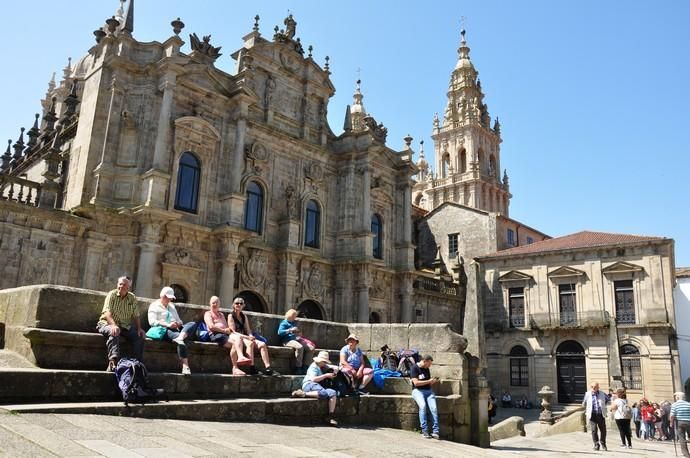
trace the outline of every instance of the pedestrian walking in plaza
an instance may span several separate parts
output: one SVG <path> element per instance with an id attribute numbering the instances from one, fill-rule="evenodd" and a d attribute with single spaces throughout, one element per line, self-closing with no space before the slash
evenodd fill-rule
<path id="1" fill-rule="evenodd" d="M 684 457 L 690 457 L 687 444 L 688 436 L 690 429 L 690 402 L 686 401 L 684 392 L 677 392 L 673 395 L 676 401 L 672 404 L 670 412 L 670 424 L 674 426 L 676 435 L 675 437 L 680 443 L 681 450 Z"/>
<path id="2" fill-rule="evenodd" d="M 607 399 L 607 395 L 603 392 L 599 390 L 599 386 L 598 382 L 591 383 L 591 390 L 586 393 L 583 400 L 582 405 L 586 407 L 586 418 L 588 421 L 592 436 L 594 450 L 607 450 L 606 443 L 606 433 L 605 412 Z"/>
<path id="3" fill-rule="evenodd" d="M 622 447 L 632 448 L 632 443 L 631 439 L 632 435 L 631 429 L 632 409 L 628 404 L 626 393 L 624 389 L 621 388 L 616 391 L 616 395 L 612 402 L 609 410 L 614 413 L 614 419 L 617 425 L 622 443 Z"/>

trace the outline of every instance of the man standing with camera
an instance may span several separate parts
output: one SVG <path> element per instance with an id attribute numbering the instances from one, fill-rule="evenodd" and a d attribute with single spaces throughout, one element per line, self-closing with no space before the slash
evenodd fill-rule
<path id="1" fill-rule="evenodd" d="M 429 369 L 433 363 L 433 359 L 431 355 L 424 355 L 421 360 L 410 368 L 410 380 L 413 387 L 412 396 L 419 408 L 420 427 L 422 431 L 423 437 L 427 439 L 431 438 L 440 439 L 438 414 L 436 398 L 431 386 L 439 382 L 439 377 L 431 377 Z M 428 431 L 426 407 L 428 407 L 431 413 L 433 422 L 431 435 Z"/>

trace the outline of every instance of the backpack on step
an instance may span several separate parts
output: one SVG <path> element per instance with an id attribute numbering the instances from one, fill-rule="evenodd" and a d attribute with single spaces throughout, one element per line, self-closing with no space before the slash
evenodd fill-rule
<path id="1" fill-rule="evenodd" d="M 397 369 L 398 373 L 399 371 L 403 377 L 409 377 L 410 371 L 413 365 L 420 361 L 421 358 L 417 350 L 401 350 L 398 354 L 399 363 Z"/>
<path id="2" fill-rule="evenodd" d="M 382 351 L 379 360 L 379 365 L 381 369 L 393 371 L 397 371 L 398 369 L 399 360 L 397 354 L 389 349 L 387 345 L 381 348 Z"/>
<path id="3" fill-rule="evenodd" d="M 115 370 L 115 376 L 124 402 L 127 407 L 129 403 L 136 403 L 143 404 L 147 402 L 155 402 L 157 398 L 164 394 L 163 389 L 154 389 L 149 386 L 148 373 L 144 364 L 139 360 L 132 358 L 122 358 L 119 361 Z"/>

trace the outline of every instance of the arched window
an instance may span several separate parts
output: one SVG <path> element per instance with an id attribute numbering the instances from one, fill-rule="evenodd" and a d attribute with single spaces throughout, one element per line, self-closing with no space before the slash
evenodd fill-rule
<path id="1" fill-rule="evenodd" d="M 370 313 L 369 322 L 371 324 L 381 323 L 381 317 L 379 313 L 374 311 Z"/>
<path id="2" fill-rule="evenodd" d="M 236 297 L 242 298 L 245 302 L 244 310 L 253 312 L 266 313 L 265 301 L 263 299 L 260 295 L 254 292 L 250 291 L 243 291 L 236 295 Z"/>
<path id="3" fill-rule="evenodd" d="M 316 248 L 319 248 L 320 244 L 319 242 L 320 236 L 320 209 L 316 201 L 310 200 L 306 206 L 305 223 L 305 233 L 304 242 L 305 246 Z"/>
<path id="4" fill-rule="evenodd" d="M 463 148 L 460 153 L 459 157 L 460 161 L 459 168 L 460 166 L 460 173 L 463 173 L 467 171 L 467 154 L 465 149 Z"/>
<path id="5" fill-rule="evenodd" d="M 642 389 L 642 381 L 640 355 L 639 350 L 633 345 L 627 344 L 620 347 L 620 351 L 622 367 L 622 382 L 625 388 L 637 390 Z"/>
<path id="6" fill-rule="evenodd" d="M 528 355 L 527 351 L 523 346 L 515 345 L 510 352 L 510 386 L 529 386 Z"/>
<path id="7" fill-rule="evenodd" d="M 444 178 L 448 177 L 450 166 L 450 158 L 448 154 L 445 154 L 442 159 L 442 178 Z"/>
<path id="8" fill-rule="evenodd" d="M 301 303 L 297 308 L 298 314 L 299 317 L 304 318 L 320 320 L 323 320 L 324 318 L 322 310 L 318 303 L 312 300 L 306 300 Z"/>
<path id="9" fill-rule="evenodd" d="M 383 245 L 382 241 L 383 231 L 382 222 L 380 216 L 376 214 L 373 214 L 371 220 L 371 231 L 373 234 L 373 257 L 377 259 L 383 259 Z"/>
<path id="10" fill-rule="evenodd" d="M 253 181 L 248 183 L 246 192 L 245 221 L 244 225 L 245 229 L 262 234 L 263 203 L 263 190 L 260 185 Z"/>
<path id="11" fill-rule="evenodd" d="M 179 162 L 176 194 L 175 203 L 175 209 L 196 214 L 198 207 L 198 202 L 200 178 L 200 172 L 201 168 L 199 160 L 190 152 L 184 152 L 180 158 Z"/>

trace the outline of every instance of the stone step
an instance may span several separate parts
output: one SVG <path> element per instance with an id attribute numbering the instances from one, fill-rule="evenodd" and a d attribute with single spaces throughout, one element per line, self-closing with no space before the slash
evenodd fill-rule
<path id="1" fill-rule="evenodd" d="M 120 398 L 120 392 L 116 385 L 114 374 L 103 371 L 94 371 L 0 368 L 0 403 L 23 403 L 41 400 L 49 400 L 55 402 L 73 400 L 108 400 Z M 208 398 L 227 398 L 239 396 L 248 397 L 288 395 L 302 384 L 303 376 L 292 375 L 270 376 L 233 376 L 225 374 L 194 374 L 187 376 L 176 373 L 151 372 L 149 376 L 151 386 L 164 389 L 167 395 L 173 399 Z M 411 390 L 408 378 L 386 378 L 382 389 L 377 389 L 372 382 L 367 388 L 373 394 L 409 394 Z M 459 394 L 459 381 L 445 380 L 440 383 L 436 392 L 442 395 Z"/>
<path id="2" fill-rule="evenodd" d="M 104 402 L 0 405 L 0 409 L 15 414 L 41 413 L 48 414 L 91 414 L 181 420 L 257 422 L 297 425 L 311 425 L 323 423 L 327 412 L 327 403 L 323 400 L 276 397 L 254 398 L 244 397 L 235 399 L 204 399 L 164 401 L 150 404 L 125 406 L 122 402 Z M 416 402 L 409 395 L 381 395 L 339 399 L 336 409 L 336 417 L 341 424 L 391 427 L 412 430 L 418 429 L 418 418 Z M 461 425 L 466 422 L 465 411 L 461 406 L 464 402 L 456 395 L 437 397 L 442 438 L 461 442 L 469 432 Z"/>

